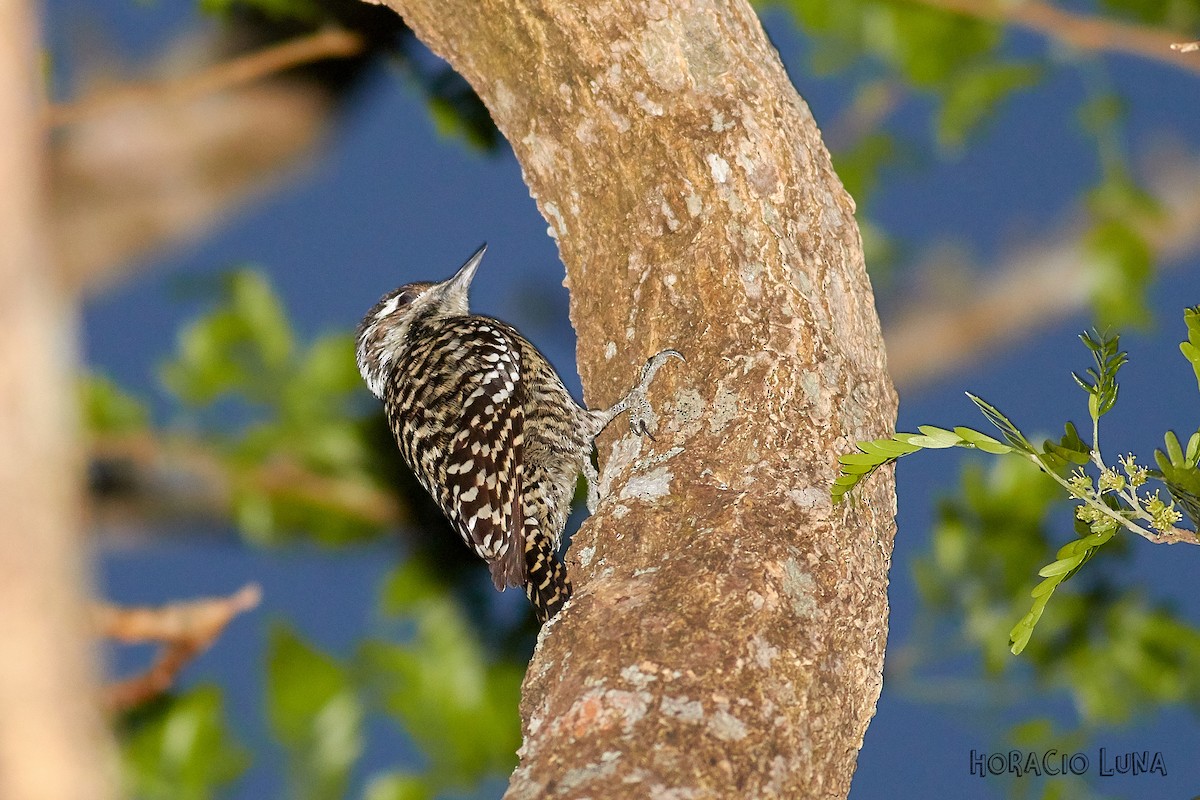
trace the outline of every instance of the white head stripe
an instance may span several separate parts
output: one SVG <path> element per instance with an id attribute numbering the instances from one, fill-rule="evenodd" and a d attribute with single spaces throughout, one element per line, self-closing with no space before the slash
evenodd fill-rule
<path id="1" fill-rule="evenodd" d="M 399 294 L 389 300 L 385 306 L 375 315 L 375 320 L 382 320 L 396 311 L 399 304 Z"/>

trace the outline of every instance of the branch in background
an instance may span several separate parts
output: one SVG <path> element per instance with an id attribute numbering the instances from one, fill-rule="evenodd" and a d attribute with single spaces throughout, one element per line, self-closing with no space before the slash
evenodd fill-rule
<path id="1" fill-rule="evenodd" d="M 329 122 L 334 102 L 318 85 L 274 79 L 249 86 L 245 82 L 311 59 L 349 53 L 355 44 L 335 30 L 237 59 L 180 81 L 149 82 L 142 89 L 99 95 L 59 110 L 60 118 L 74 121 L 51 138 L 49 155 L 52 192 L 50 216 L 58 258 L 70 287 L 94 292 L 125 276 L 153 251 L 200 235 L 234 213 L 244 202 L 269 192 L 311 154 Z M 204 51 L 221 52 L 224 40 L 215 36 Z M 164 65 L 179 60 L 179 52 L 166 55 Z M 177 49 L 192 53 L 194 41 Z M 135 98 L 174 102 L 128 102 Z"/>
<path id="2" fill-rule="evenodd" d="M 1200 61 L 1186 57 L 1176 45 L 1182 38 L 1178 33 L 1102 17 L 1073 13 L 1036 0 L 1021 2 L 993 2 L 989 0 L 910 0 L 916 3 L 971 17 L 1023 28 L 1079 49 L 1124 53 L 1158 61 L 1174 67 L 1200 73 Z"/>
<path id="3" fill-rule="evenodd" d="M 996 269 L 994 275 L 970 287 L 968 295 L 951 301 L 944 297 L 910 303 L 899 317 L 885 326 L 889 367 L 894 381 L 901 389 L 911 389 L 979 359 L 1087 307 L 1090 296 L 1091 255 L 1087 250 L 1077 229 L 1055 241 L 1024 251 Z M 1160 264 L 1172 262 L 1200 247 L 1200 195 L 1194 189 L 1200 182 L 1200 160 L 1178 158 L 1151 179 L 1151 193 L 1162 203 L 1163 218 L 1142 232 Z"/>
<path id="4" fill-rule="evenodd" d="M 124 643 L 161 642 L 163 646 L 153 664 L 143 673 L 106 686 L 103 693 L 104 706 L 111 711 L 122 711 L 134 707 L 167 691 L 187 664 L 210 647 L 234 617 L 259 605 L 262 593 L 258 584 L 248 584 L 232 595 L 171 604 L 157 608 L 122 607 L 97 603 L 93 608 L 94 625 L 102 636 Z"/>
<path id="5" fill-rule="evenodd" d="M 292 499 L 339 510 L 344 515 L 381 527 L 396 526 L 408 519 L 394 494 L 359 481 L 316 473 L 293 461 L 277 459 L 248 472 L 234 473 L 221 457 L 214 444 L 203 439 L 142 433 L 131 436 L 100 437 L 90 447 L 92 486 L 92 517 L 103 528 L 120 521 L 134 520 L 143 524 L 148 519 L 230 519 L 233 515 L 233 497 L 237 488 L 254 489 L 270 496 L 284 491 Z"/>
<path id="6" fill-rule="evenodd" d="M 327 29 L 234 58 L 179 78 L 126 85 L 110 90 L 99 91 L 72 102 L 49 106 L 46 115 L 46 124 L 51 128 L 77 124 L 85 120 L 114 113 L 129 105 L 156 105 L 182 102 L 244 85 L 299 66 L 326 59 L 351 57 L 360 54 L 367 45 L 360 34 L 338 29 Z"/>
<path id="7" fill-rule="evenodd" d="M 1172 43 L 1170 46 L 1172 50 L 1183 53 L 1195 52 L 1200 51 L 1200 41 L 1192 41 L 1194 42 Z"/>

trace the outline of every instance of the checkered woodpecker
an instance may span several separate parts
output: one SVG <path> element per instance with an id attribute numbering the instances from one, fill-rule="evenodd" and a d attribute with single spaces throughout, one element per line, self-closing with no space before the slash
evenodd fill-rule
<path id="1" fill-rule="evenodd" d="M 638 385 L 607 411 L 581 408 L 543 355 L 513 327 L 499 320 L 468 312 L 468 289 L 487 246 L 483 246 L 446 282 L 406 284 L 384 296 L 366 315 L 357 329 L 357 364 L 371 392 L 384 402 L 386 415 L 403 458 L 467 544 L 487 562 L 497 589 L 522 585 L 540 621 L 550 620 L 570 597 L 571 584 L 557 553 L 579 473 L 588 476 L 589 508 L 595 508 L 597 475 L 590 459 L 594 438 L 617 416 L 628 409 L 634 432 L 650 435 L 656 421 L 645 394 L 656 372 L 667 359 L 683 357 L 673 349 L 660 352 L 644 365 Z"/>

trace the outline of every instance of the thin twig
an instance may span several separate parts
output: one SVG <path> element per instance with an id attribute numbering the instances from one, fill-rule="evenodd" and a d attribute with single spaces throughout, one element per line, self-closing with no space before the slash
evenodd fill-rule
<path id="1" fill-rule="evenodd" d="M 1175 51 L 1183 53 L 1187 53 L 1200 51 L 1200 41 L 1193 41 L 1191 42 L 1178 42 L 1170 44 L 1170 48 Z"/>
<path id="2" fill-rule="evenodd" d="M 1196 532 L 1189 530 L 1174 527 L 1170 530 L 1158 534 L 1142 535 L 1150 541 L 1157 544 L 1170 544 L 1183 543 L 1196 545 L 1200 545 L 1200 537 Z"/>
<path id="3" fill-rule="evenodd" d="M 1180 543 L 1200 545 L 1200 536 L 1190 530 L 1172 527 L 1170 530 L 1157 533 L 1142 526 L 1100 501 L 1098 495 L 1082 495 L 1076 492 L 1066 480 L 1044 462 L 1041 457 L 1034 453 L 1027 456 L 1039 469 L 1062 486 L 1070 496 L 1086 504 L 1113 521 L 1116 525 L 1136 534 L 1155 544 L 1173 544 Z M 1136 496 L 1122 493 L 1125 500 L 1133 506 L 1133 512 L 1148 521 L 1152 519 L 1143 509 Z"/>
<path id="4" fill-rule="evenodd" d="M 124 106 L 169 101 L 177 102 L 240 86 L 292 68 L 324 59 L 352 57 L 362 52 L 366 43 L 360 34 L 338 29 L 326 29 L 229 60 L 177 79 L 131 84 L 85 97 L 73 102 L 50 106 L 46 113 L 46 124 L 52 127 L 66 126 L 109 113 Z"/>
<path id="5" fill-rule="evenodd" d="M 171 687 L 182 670 L 190 661 L 209 648 L 235 616 L 257 607 L 261 600 L 261 588 L 256 584 L 248 584 L 232 595 L 171 604 L 157 608 L 139 607 L 120 607 L 108 604 L 96 604 L 93 609 L 94 624 L 103 636 L 125 643 L 160 642 L 163 646 L 153 664 L 140 674 L 108 685 L 103 692 L 103 705 L 112 712 L 129 709 L 161 694 Z"/>
<path id="6" fill-rule="evenodd" d="M 1021 27 L 1074 47 L 1082 49 L 1125 53 L 1161 62 L 1181 69 L 1200 72 L 1200 60 L 1184 57 L 1182 48 L 1175 46 L 1181 38 L 1178 33 L 1111 19 L 1069 12 L 1037 0 L 1022 2 L 994 2 L 990 0 L 910 0 L 914 2 L 967 16 Z"/>

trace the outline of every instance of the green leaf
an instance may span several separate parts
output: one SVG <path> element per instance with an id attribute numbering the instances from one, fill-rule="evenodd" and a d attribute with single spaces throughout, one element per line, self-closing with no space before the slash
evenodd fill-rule
<path id="1" fill-rule="evenodd" d="M 929 448 L 946 448 L 959 445 L 963 438 L 953 431 L 928 425 L 922 425 L 917 427 L 922 435 L 920 439 L 922 446 Z M 909 444 L 914 442 L 910 439 Z"/>
<path id="2" fill-rule="evenodd" d="M 1180 344 L 1180 349 L 1185 358 L 1190 362 L 1197 379 L 1199 389 L 1200 387 L 1200 306 L 1186 308 L 1184 312 L 1184 318 L 1187 329 L 1188 339 Z"/>
<path id="3" fill-rule="evenodd" d="M 201 407 L 219 400 L 244 406 L 246 420 L 230 438 L 226 414 L 220 414 L 221 431 L 212 436 L 226 443 L 221 452 L 233 489 L 233 514 L 244 536 L 259 544 L 279 543 L 298 533 L 331 546 L 380 534 L 385 520 L 395 518 L 388 493 L 394 485 L 390 468 L 399 457 L 387 434 L 380 436 L 378 404 L 370 403 L 357 371 L 353 337 L 347 334 L 326 335 L 304 348 L 296 343 L 283 306 L 263 274 L 245 268 L 224 277 L 219 301 L 212 311 L 189 324 L 180 334 L 178 355 L 160 371 L 165 385 L 186 403 Z"/>
<path id="4" fill-rule="evenodd" d="M 1115 533 L 1115 527 L 1108 526 L 1101 530 L 1093 530 L 1087 535 L 1060 548 L 1055 561 L 1039 570 L 1038 575 L 1044 578 L 1031 592 L 1034 601 L 1029 612 L 1012 628 L 1009 635 L 1011 652 L 1017 656 L 1024 650 L 1031 638 L 1034 629 L 1042 616 L 1048 601 L 1060 584 L 1074 576 L 1082 565 L 1091 559 L 1097 549 L 1109 541 Z"/>
<path id="5" fill-rule="evenodd" d="M 970 64 L 980 62 L 979 56 L 992 51 L 1003 36 L 997 26 L 940 10 L 908 4 L 865 3 L 862 18 L 864 39 L 869 51 L 897 67 L 916 87 L 943 87 Z"/>
<path id="6" fill-rule="evenodd" d="M 883 447 L 872 447 L 872 452 L 867 452 L 865 448 L 863 452 L 846 454 L 839 456 L 839 462 L 844 466 L 861 466 L 876 467 L 881 463 L 898 458 L 896 454 L 885 452 Z"/>
<path id="7" fill-rule="evenodd" d="M 1069 464 L 1082 465 L 1089 463 L 1091 459 L 1090 446 L 1081 439 L 1074 424 L 1067 421 L 1064 435 L 1059 441 L 1045 440 L 1043 447 L 1044 459 L 1050 466 L 1059 467 Z"/>
<path id="8" fill-rule="evenodd" d="M 1068 421 L 1064 427 L 1064 434 L 1057 444 L 1057 448 L 1070 452 L 1083 459 L 1080 463 L 1086 463 L 1090 458 L 1091 450 L 1091 446 L 1082 440 L 1073 422 Z"/>
<path id="9" fill-rule="evenodd" d="M 814 71 L 826 73 L 843 69 L 863 55 L 873 57 L 901 73 L 903 77 L 917 85 L 930 88 L 940 87 L 967 65 L 985 59 L 1002 40 L 998 26 L 956 14 L 906 3 L 878 2 L 874 0 L 842 0 L 836 3 L 813 2 L 809 0 L 791 0 L 783 4 L 800 24 L 816 35 L 812 37 L 815 49 L 812 59 Z"/>
<path id="10" fill-rule="evenodd" d="M 850 149 L 836 152 L 833 156 L 834 167 L 846 190 L 855 201 L 857 207 L 860 211 L 865 208 L 882 172 L 894 159 L 898 150 L 895 139 L 891 134 L 880 131 L 873 131 L 857 139 Z"/>
<path id="11" fill-rule="evenodd" d="M 148 424 L 149 412 L 144 402 L 122 389 L 113 381 L 104 375 L 84 375 L 80 382 L 80 403 L 84 427 L 89 433 L 109 435 L 127 434 L 144 430 Z"/>
<path id="12" fill-rule="evenodd" d="M 1168 431 L 1164 438 L 1166 452 L 1155 450 L 1154 457 L 1159 469 L 1155 475 L 1163 482 L 1171 496 L 1195 527 L 1200 528 L 1200 468 L 1197 463 L 1200 458 L 1200 431 L 1191 437 L 1186 455 L 1173 431 Z"/>
<path id="13" fill-rule="evenodd" d="M 840 503 L 851 490 L 879 468 L 919 449 L 942 449 L 953 447 L 979 449 L 992 454 L 1004 454 L 1012 452 L 1012 448 L 983 433 L 964 427 L 957 427 L 953 431 L 933 426 L 923 425 L 918 427 L 919 433 L 897 433 L 892 438 L 866 441 L 855 443 L 860 452 L 839 455 L 840 473 L 831 486 L 831 496 L 835 505 Z"/>
<path id="14" fill-rule="evenodd" d="M 1088 194 L 1087 201 L 1089 209 L 1098 219 L 1119 219 L 1151 221 L 1162 218 L 1164 212 L 1161 204 L 1155 197 L 1139 186 L 1123 165 L 1104 176 L 1103 181 Z"/>
<path id="15" fill-rule="evenodd" d="M 1041 68 L 1031 63 L 995 62 L 989 61 L 973 65 L 955 76 L 951 81 L 936 120 L 937 139 L 943 148 L 954 150 L 960 149 L 969 137 L 996 108 L 1013 92 L 1034 85 L 1042 74 Z"/>
<path id="16" fill-rule="evenodd" d="M 1078 385 L 1089 393 L 1089 412 L 1093 420 L 1097 420 L 1114 406 L 1118 396 L 1119 386 L 1116 379 L 1119 369 L 1128 361 L 1127 353 L 1119 350 L 1119 335 L 1100 334 L 1095 332 L 1091 335 L 1086 331 L 1080 335 L 1080 339 L 1091 352 L 1096 366 L 1087 370 L 1090 381 L 1073 372 L 1072 375 Z"/>
<path id="17" fill-rule="evenodd" d="M 1063 575 L 1077 568 L 1082 560 L 1082 555 L 1078 555 L 1062 559 L 1057 560 L 1043 567 L 1037 574 L 1042 577 L 1047 578 Z"/>
<path id="18" fill-rule="evenodd" d="M 1157 200 L 1137 185 L 1122 163 L 1107 165 L 1104 180 L 1088 195 L 1088 206 L 1094 221 L 1085 241 L 1093 274 L 1089 283 L 1097 318 L 1104 324 L 1118 326 L 1146 323 L 1150 315 L 1146 302 L 1146 292 L 1154 270 L 1154 254 L 1143 232 L 1163 218 L 1163 210 Z M 1106 152 L 1105 138 L 1101 137 L 1101 153 Z"/>
<path id="19" fill-rule="evenodd" d="M 861 450 L 865 453 L 874 455 L 877 454 L 887 457 L 895 456 L 897 457 L 912 452 L 917 448 L 910 443 L 893 440 L 878 440 L 874 441 L 859 443 Z"/>
<path id="20" fill-rule="evenodd" d="M 1183 466 L 1185 462 L 1182 449 L 1177 437 L 1173 431 L 1168 431 L 1165 435 L 1165 440 L 1166 452 L 1169 459 L 1169 463 L 1173 466 Z"/>
<path id="21" fill-rule="evenodd" d="M 967 391 L 968 398 L 979 407 L 989 421 L 999 429 L 1005 439 L 1014 450 L 1030 455 L 1036 455 L 1036 451 L 1017 427 L 996 408 L 980 398 Z"/>
<path id="22" fill-rule="evenodd" d="M 1126 112 L 1123 101 L 1119 95 L 1113 93 L 1097 94 L 1079 106 L 1078 111 L 1078 118 L 1085 132 L 1096 138 L 1102 137 L 1105 133 L 1126 116 Z"/>
<path id="23" fill-rule="evenodd" d="M 440 790 L 469 788 L 484 776 L 506 772 L 515 766 L 520 737 L 517 709 L 523 665 L 491 661 L 457 602 L 433 587 L 417 562 L 402 565 L 386 583 L 381 601 L 386 613 L 402 613 L 416 626 L 412 642 L 402 644 L 379 640 L 368 641 L 361 649 L 360 660 L 386 711 L 400 721 L 427 758 L 429 785 Z"/>
<path id="24" fill-rule="evenodd" d="M 991 454 L 1006 454 L 1012 452 L 1012 448 L 985 434 L 962 426 L 957 426 L 953 430 L 965 443 Z"/>
<path id="25" fill-rule="evenodd" d="M 1030 611 L 1010 632 L 1011 651 L 1014 655 L 1018 655 L 1024 650 L 1031 638 L 1032 632 L 1038 621 L 1044 608 L 1044 603 L 1037 605 L 1035 600 L 1035 610 Z"/>
<path id="26" fill-rule="evenodd" d="M 226 729 L 221 690 L 214 686 L 199 686 L 181 694 L 161 697 L 127 715 L 121 723 L 121 751 L 124 782 L 130 795 L 139 800 L 206 800 L 213 797 L 239 777 L 249 764 L 249 756 Z"/>
<path id="27" fill-rule="evenodd" d="M 1092 301 L 1097 318 L 1107 325 L 1144 325 L 1149 317 L 1146 301 L 1146 291 L 1154 271 L 1154 256 L 1150 244 L 1139 228 L 1124 218 L 1102 220 L 1094 224 L 1086 236 L 1085 243 L 1092 267 Z"/>
<path id="28" fill-rule="evenodd" d="M 260 272 L 242 268 L 226 276 L 218 307 L 208 315 L 192 322 L 180 332 L 176 358 L 162 366 L 160 373 L 165 387 L 185 403 L 203 406 L 227 394 L 238 393 L 261 402 L 273 402 L 290 368 L 294 345 L 293 334 L 284 309 L 266 278 Z"/>
<path id="29" fill-rule="evenodd" d="M 435 792 L 425 777 L 409 773 L 393 772 L 372 777 L 368 783 L 364 792 L 364 800 L 433 800 Z"/>
<path id="30" fill-rule="evenodd" d="M 253 8 L 268 18 L 278 22 L 303 23 L 313 23 L 322 16 L 316 0 L 200 0 L 200 7 L 204 12 L 219 16 L 230 16 L 240 9 Z"/>
<path id="31" fill-rule="evenodd" d="M 1034 598 L 1040 598 L 1054 591 L 1060 581 L 1056 579 L 1058 576 L 1045 576 L 1048 578 L 1040 582 L 1030 591 L 1030 596 Z"/>
<path id="32" fill-rule="evenodd" d="M 485 151 L 494 150 L 499 134 L 483 102 L 469 85 L 455 72 L 447 70 L 424 83 L 427 107 L 437 133 L 448 138 L 460 138 L 473 148 Z"/>
<path id="33" fill-rule="evenodd" d="M 267 665 L 267 708 L 272 731 L 288 751 L 291 796 L 308 800 L 333 800 L 344 796 L 350 770 L 361 755 L 363 708 L 349 670 L 334 659 L 310 646 L 284 625 L 276 624 L 270 634 Z"/>
<path id="34" fill-rule="evenodd" d="M 411 559 L 394 568 L 384 581 L 380 599 L 380 608 L 385 615 L 396 617 L 415 612 L 425 604 L 441 600 L 444 596 L 444 590 L 440 584 L 432 578 L 430 569 L 421 561 Z"/>
<path id="35" fill-rule="evenodd" d="M 362 381 L 357 368 L 354 339 L 350 334 L 320 337 L 299 357 L 298 362 L 287 377 L 287 384 L 283 387 L 281 409 L 283 420 L 287 425 L 308 430 L 312 425 L 333 420 L 339 420 L 345 416 L 348 398 L 363 390 Z"/>

